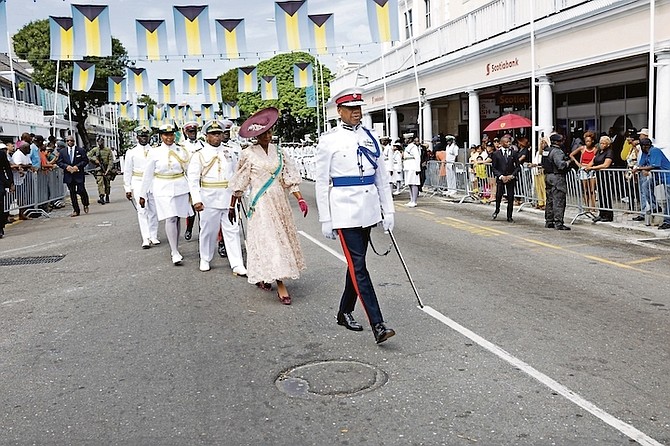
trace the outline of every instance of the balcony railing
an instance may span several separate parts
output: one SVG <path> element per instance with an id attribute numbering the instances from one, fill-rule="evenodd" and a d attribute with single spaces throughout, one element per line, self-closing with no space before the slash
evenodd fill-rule
<path id="1" fill-rule="evenodd" d="M 8 98 L 0 97 L 0 122 L 17 122 L 21 124 L 36 126 L 40 126 L 44 124 L 44 114 L 42 106 L 37 106 L 19 101 L 15 104 L 13 100 Z"/>

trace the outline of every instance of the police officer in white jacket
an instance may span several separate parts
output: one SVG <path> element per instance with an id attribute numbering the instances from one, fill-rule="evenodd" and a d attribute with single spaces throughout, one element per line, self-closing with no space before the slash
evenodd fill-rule
<path id="1" fill-rule="evenodd" d="M 234 174 L 238 160 L 236 154 L 230 149 L 222 144 L 223 134 L 225 129 L 223 124 L 217 120 L 213 120 L 206 123 L 203 127 L 203 132 L 206 136 L 206 143 L 202 149 L 192 155 L 189 165 L 187 175 L 194 208 L 200 215 L 199 249 L 200 253 L 200 271 L 210 271 L 210 263 L 214 255 L 219 230 L 222 231 L 228 259 L 234 275 L 246 276 L 247 272 L 243 262 L 238 224 L 232 224 L 228 217 L 228 210 L 232 192 L 228 187 L 228 182 Z"/>
<path id="2" fill-rule="evenodd" d="M 183 127 L 183 133 L 185 137 L 182 143 L 184 147 L 189 153 L 191 155 L 203 149 L 204 143 L 198 137 L 199 124 L 195 121 L 187 121 Z M 193 209 L 194 213 L 193 216 L 187 218 L 186 223 L 186 227 L 184 235 L 185 240 L 189 241 L 192 237 L 192 232 L 195 222 L 195 209 Z"/>
<path id="3" fill-rule="evenodd" d="M 150 152 L 151 148 L 149 141 L 151 130 L 148 126 L 140 126 L 134 129 L 138 143 L 134 148 L 126 152 L 124 160 L 124 168 L 123 175 L 125 195 L 128 200 L 139 197 L 144 172 Z M 142 239 L 142 248 L 147 249 L 152 245 L 156 245 L 160 244 L 157 234 L 158 228 L 158 220 L 153 196 L 150 191 L 147 191 L 146 203 L 144 208 L 137 206 L 137 212 L 140 231 Z"/>
<path id="4" fill-rule="evenodd" d="M 335 239 L 338 235 L 348 264 L 345 286 L 337 316 L 337 323 L 355 331 L 362 331 L 363 327 L 354 319 L 352 313 L 358 296 L 360 296 L 377 343 L 384 342 L 396 333 L 385 326 L 375 291 L 366 266 L 366 255 L 371 228 L 381 221 L 385 230 L 392 230 L 394 223 L 394 209 L 389 179 L 380 143 L 375 135 L 361 125 L 362 114 L 361 106 L 365 104 L 360 89 L 352 88 L 341 92 L 333 98 L 342 122 L 338 126 L 320 137 L 315 160 L 316 198 L 324 237 Z"/>

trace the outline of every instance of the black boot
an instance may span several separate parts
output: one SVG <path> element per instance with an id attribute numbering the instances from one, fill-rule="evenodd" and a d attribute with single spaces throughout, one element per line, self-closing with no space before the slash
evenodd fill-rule
<path id="1" fill-rule="evenodd" d="M 105 194 L 105 203 L 110 203 L 109 197 L 108 193 L 106 196 Z"/>
<path id="2" fill-rule="evenodd" d="M 350 330 L 357 331 L 362 331 L 363 327 L 357 322 L 356 322 L 351 313 L 346 313 L 338 312 L 337 317 L 337 324 L 345 327 Z"/>
<path id="3" fill-rule="evenodd" d="M 99 204 L 104 205 L 105 203 L 104 199 L 104 195 L 99 195 L 99 199 L 97 201 Z"/>
<path id="4" fill-rule="evenodd" d="M 383 322 L 379 323 L 373 325 L 372 330 L 373 328 L 373 333 L 377 344 L 381 343 L 385 341 L 391 337 L 395 335 L 395 331 L 391 329 L 386 327 Z"/>

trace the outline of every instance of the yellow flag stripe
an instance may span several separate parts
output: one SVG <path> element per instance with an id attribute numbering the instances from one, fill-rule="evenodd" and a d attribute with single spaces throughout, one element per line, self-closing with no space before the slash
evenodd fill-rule
<path id="1" fill-rule="evenodd" d="M 171 100 L 170 89 L 168 85 L 163 85 L 163 96 L 164 102 L 170 102 Z"/>
<path id="2" fill-rule="evenodd" d="M 198 55 L 202 54 L 201 44 L 200 39 L 200 30 L 199 19 L 197 18 L 192 22 L 187 19 L 184 20 L 185 24 L 186 37 L 187 41 L 187 47 L 188 55 Z"/>
<path id="3" fill-rule="evenodd" d="M 147 29 L 145 33 L 146 37 L 147 51 L 148 60 L 160 60 L 160 52 L 159 41 L 158 28 L 153 32 L 149 32 Z"/>
<path id="4" fill-rule="evenodd" d="M 239 57 L 239 53 L 236 30 L 235 29 L 232 31 L 224 30 L 226 49 L 227 53 L 226 54 L 228 58 L 235 58 Z"/>
<path id="5" fill-rule="evenodd" d="M 86 40 L 87 56 L 102 56 L 101 45 L 100 26 L 99 17 L 91 21 L 86 18 L 84 18 Z"/>
<path id="6" fill-rule="evenodd" d="M 135 74 L 134 77 L 135 92 L 138 94 L 143 94 L 144 92 L 144 87 L 142 79 L 142 76 L 140 75 Z"/>
<path id="7" fill-rule="evenodd" d="M 61 46 L 60 50 L 61 54 L 60 55 L 61 59 L 66 60 L 74 60 L 74 40 L 73 27 L 68 30 L 61 28 L 60 33 L 60 40 Z"/>
<path id="8" fill-rule="evenodd" d="M 89 74 L 89 70 L 79 70 L 79 90 L 83 91 L 87 89 Z"/>
<path id="9" fill-rule="evenodd" d="M 327 50 L 327 44 L 326 27 L 324 26 L 320 27 L 315 25 L 314 27 L 315 39 L 316 49 L 319 54 L 326 54 Z"/>
<path id="10" fill-rule="evenodd" d="M 385 6 L 380 6 L 376 4 L 377 17 L 377 21 L 379 33 L 380 40 L 385 42 L 392 40 L 391 32 L 390 13 L 389 6 L 391 2 L 387 2 Z"/>
<path id="11" fill-rule="evenodd" d="M 193 95 L 197 94 L 198 89 L 197 82 L 197 76 L 189 76 L 189 85 L 188 90 L 189 94 L 193 94 Z"/>
<path id="12" fill-rule="evenodd" d="M 292 17 L 285 13 L 286 30 L 287 36 L 287 41 L 289 50 L 297 50 L 301 49 L 299 30 L 299 14 L 295 13 Z"/>
<path id="13" fill-rule="evenodd" d="M 114 102 L 121 102 L 122 98 L 122 87 L 121 83 L 114 83 L 114 91 L 113 89 Z"/>
<path id="14" fill-rule="evenodd" d="M 307 70 L 307 69 L 303 70 L 300 70 L 300 74 L 299 79 L 300 77 L 300 83 L 301 87 L 306 86 L 308 85 Z"/>
<path id="15" fill-rule="evenodd" d="M 252 90 L 252 75 L 248 74 L 250 75 L 245 74 L 244 77 L 244 91 L 247 92 L 251 92 Z"/>

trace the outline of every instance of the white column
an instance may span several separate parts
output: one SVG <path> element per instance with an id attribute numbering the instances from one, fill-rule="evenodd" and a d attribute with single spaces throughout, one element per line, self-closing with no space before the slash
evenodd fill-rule
<path id="1" fill-rule="evenodd" d="M 653 125 L 653 135 L 649 135 L 654 138 L 654 145 L 661 148 L 670 149 L 670 53 L 670 48 L 665 49 L 657 52 L 657 63 L 655 109 L 655 125 Z M 648 127 L 652 127 L 651 122 Z"/>
<path id="2" fill-rule="evenodd" d="M 392 139 L 393 143 L 399 136 L 399 130 L 397 110 L 396 108 L 389 108 L 389 122 L 390 120 L 389 126 L 390 130 L 389 135 Z"/>
<path id="3" fill-rule="evenodd" d="M 422 125 L 423 129 L 422 141 L 426 141 L 430 142 L 432 140 L 433 132 L 432 124 L 433 126 L 432 115 L 431 101 L 425 101 L 423 105 L 422 114 Z"/>
<path id="4" fill-rule="evenodd" d="M 468 120 L 469 131 L 468 140 L 468 147 L 474 144 L 481 144 L 481 138 L 480 105 L 478 93 L 476 90 L 469 90 L 468 93 L 469 97 Z"/>
<path id="5" fill-rule="evenodd" d="M 368 113 L 366 113 L 363 115 L 362 122 L 365 128 L 372 129 L 372 118 L 370 114 Z"/>
<path id="6" fill-rule="evenodd" d="M 545 136 L 547 136 L 554 130 L 553 109 L 553 96 L 552 83 L 550 78 L 544 75 L 540 75 L 537 82 L 538 88 L 538 99 L 537 103 L 538 111 L 538 121 L 537 125 L 540 132 L 544 132 Z"/>

